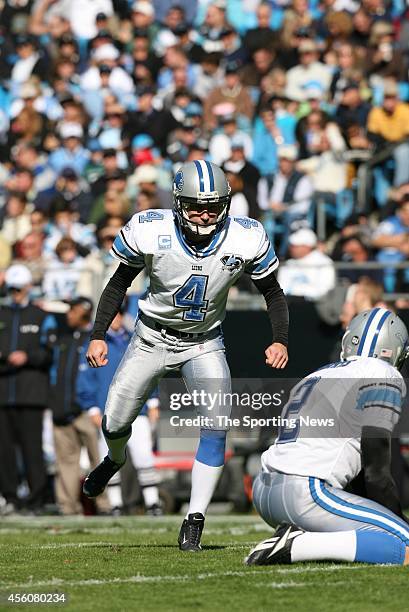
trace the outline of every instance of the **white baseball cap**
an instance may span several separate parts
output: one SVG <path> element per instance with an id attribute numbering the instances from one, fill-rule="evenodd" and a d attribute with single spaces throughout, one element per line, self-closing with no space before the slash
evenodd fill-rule
<path id="1" fill-rule="evenodd" d="M 108 43 L 102 45 L 96 49 L 93 53 L 93 59 L 98 62 L 102 61 L 111 60 L 116 60 L 119 58 L 120 54 L 118 50 L 114 45 Z"/>
<path id="2" fill-rule="evenodd" d="M 153 183 L 157 182 L 158 178 L 158 172 L 154 165 L 147 164 L 143 164 L 137 168 L 134 174 L 134 179 L 137 185 L 144 182 Z"/>
<path id="3" fill-rule="evenodd" d="M 138 12 L 146 16 L 154 16 L 154 8 L 151 3 L 145 0 L 139 0 L 132 5 L 132 11 L 134 12 Z"/>
<path id="4" fill-rule="evenodd" d="M 278 152 L 277 153 L 279 158 L 284 158 L 289 160 L 294 161 L 297 159 L 298 155 L 298 151 L 296 146 L 294 145 L 283 145 L 278 148 Z"/>
<path id="5" fill-rule="evenodd" d="M 290 235 L 289 240 L 289 244 L 293 246 L 304 246 L 315 247 L 317 243 L 317 236 L 311 229 L 305 228 L 296 231 Z"/>
<path id="6" fill-rule="evenodd" d="M 83 136 L 83 129 L 81 124 L 73 122 L 64 122 L 60 125 L 59 132 L 61 139 L 73 138 L 77 138 L 81 139 Z"/>
<path id="7" fill-rule="evenodd" d="M 31 284 L 33 279 L 30 270 L 25 266 L 21 264 L 15 264 L 8 268 L 5 274 L 5 283 L 7 287 L 23 288 Z"/>

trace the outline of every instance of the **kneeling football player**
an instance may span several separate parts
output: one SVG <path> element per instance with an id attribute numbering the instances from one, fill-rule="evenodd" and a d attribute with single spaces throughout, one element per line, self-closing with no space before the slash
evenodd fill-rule
<path id="1" fill-rule="evenodd" d="M 398 316 L 383 308 L 376 308 L 358 315 L 353 319 L 343 338 L 340 362 L 331 364 L 309 375 L 296 385 L 282 414 L 283 418 L 294 417 L 296 426 L 282 428 L 276 441 L 262 456 L 262 471 L 255 481 L 253 491 L 254 504 L 261 517 L 270 525 L 280 524 L 272 537 L 262 542 L 251 551 L 246 560 L 247 565 L 265 565 L 303 561 L 337 560 L 341 561 L 405 565 L 409 563 L 409 526 L 401 508 L 398 493 L 390 472 L 391 446 L 391 433 L 400 416 L 402 399 L 407 391 L 399 370 L 409 353 L 407 329 Z M 355 495 L 343 489 L 362 471 L 364 476 L 367 498 Z M 318 424 L 318 430 L 313 431 L 312 423 Z"/>

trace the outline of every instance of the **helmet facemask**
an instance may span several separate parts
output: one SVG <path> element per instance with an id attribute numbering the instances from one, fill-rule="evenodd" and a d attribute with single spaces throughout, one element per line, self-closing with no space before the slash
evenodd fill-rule
<path id="1" fill-rule="evenodd" d="M 231 199 L 230 194 L 224 197 L 220 198 L 217 192 L 203 194 L 202 198 L 198 192 L 198 199 L 194 198 L 184 197 L 177 193 L 174 193 L 174 203 L 176 216 L 181 229 L 188 234 L 189 238 L 202 237 L 200 238 L 210 237 L 221 230 L 227 219 L 229 211 Z M 200 212 L 205 210 L 209 213 L 217 213 L 217 217 L 212 221 L 205 225 L 200 224 L 189 219 L 189 212 L 194 211 Z"/>

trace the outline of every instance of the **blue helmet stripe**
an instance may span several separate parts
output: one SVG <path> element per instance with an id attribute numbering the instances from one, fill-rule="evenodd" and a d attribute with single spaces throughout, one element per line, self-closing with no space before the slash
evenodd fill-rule
<path id="1" fill-rule="evenodd" d="M 208 170 L 210 182 L 210 190 L 212 193 L 215 189 L 214 176 L 213 171 L 211 165 L 208 161 L 205 160 L 205 163 Z"/>
<path id="2" fill-rule="evenodd" d="M 368 318 L 367 322 L 358 347 L 357 354 L 357 355 L 361 355 L 365 342 L 368 331 L 372 321 L 376 314 L 379 310 L 379 308 L 375 308 L 372 312 Z"/>
<path id="3" fill-rule="evenodd" d="M 389 316 L 392 312 L 388 311 L 384 313 L 379 322 L 377 328 L 374 333 L 370 347 L 369 353 L 368 355 L 369 357 L 373 356 L 373 355 L 378 337 L 382 327 L 385 321 Z"/>
<path id="4" fill-rule="evenodd" d="M 204 184 L 204 177 L 202 169 L 200 164 L 199 161 L 195 160 L 194 161 L 195 165 L 198 172 L 200 184 L 200 192 L 204 192 L 205 191 Z"/>

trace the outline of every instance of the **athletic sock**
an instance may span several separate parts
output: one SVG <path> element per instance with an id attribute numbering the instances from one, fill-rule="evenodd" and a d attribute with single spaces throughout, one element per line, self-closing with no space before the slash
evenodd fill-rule
<path id="1" fill-rule="evenodd" d="M 159 499 L 159 494 L 158 487 L 156 486 L 150 486 L 142 488 L 142 496 L 143 494 L 145 508 L 148 508 L 154 505 L 159 505 L 160 500 Z"/>
<path id="2" fill-rule="evenodd" d="M 392 564 L 403 565 L 406 547 L 403 541 L 391 534 L 384 532 L 372 530 L 356 530 L 352 531 L 328 532 L 307 532 L 295 538 L 292 545 L 291 554 L 291 562 L 304 561 L 332 560 L 352 562 L 362 562 L 376 564 Z"/>
<path id="3" fill-rule="evenodd" d="M 128 441 L 131 436 L 132 432 L 132 428 L 130 426 L 126 431 L 112 432 L 107 431 L 106 426 L 106 417 L 104 416 L 102 423 L 102 429 L 108 448 L 108 455 L 110 459 L 116 463 L 121 464 L 125 463 L 126 457 L 126 446 Z"/>
<path id="4" fill-rule="evenodd" d="M 192 471 L 192 483 L 191 494 L 188 512 L 186 516 L 193 513 L 200 513 L 204 515 L 210 502 L 222 472 L 224 464 L 224 460 L 226 436 L 226 432 L 222 431 L 203 430 L 200 436 L 200 440 Z"/>
<path id="5" fill-rule="evenodd" d="M 334 560 L 351 562 L 355 560 L 356 548 L 356 531 L 345 531 L 341 532 L 307 532 L 293 539 L 291 551 L 291 558 L 292 562 L 329 560 Z"/>

